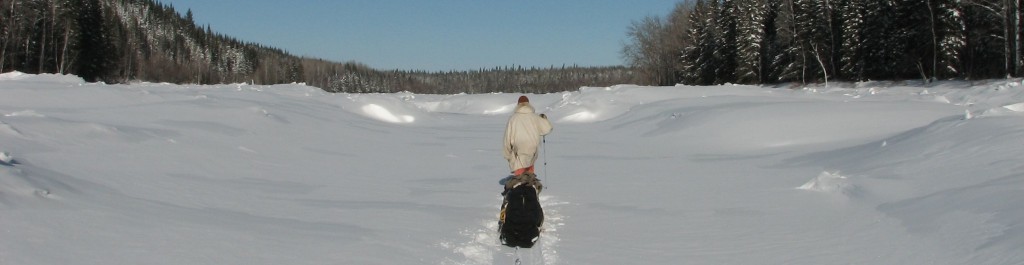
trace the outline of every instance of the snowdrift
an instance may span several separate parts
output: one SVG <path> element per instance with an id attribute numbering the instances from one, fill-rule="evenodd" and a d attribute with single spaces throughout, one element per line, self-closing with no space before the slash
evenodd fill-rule
<path id="1" fill-rule="evenodd" d="M 0 264 L 511 264 L 515 253 L 497 242 L 498 180 L 508 174 L 499 146 L 505 121 L 520 94 L 445 95 L 391 94 L 329 94 L 302 84 L 259 86 L 240 84 L 208 86 L 141 83 L 122 85 L 87 83 L 74 76 L 0 73 L 0 212 Z M 1024 209 L 1024 168 L 1017 160 L 1024 155 L 1024 88 L 1017 79 L 921 84 L 906 82 L 842 83 L 796 89 L 734 85 L 705 87 L 642 87 L 638 86 L 586 87 L 568 92 L 529 96 L 536 109 L 552 118 L 556 129 L 547 138 L 538 172 L 546 187 L 540 198 L 547 217 L 538 247 L 517 253 L 536 264 L 1024 264 Z"/>

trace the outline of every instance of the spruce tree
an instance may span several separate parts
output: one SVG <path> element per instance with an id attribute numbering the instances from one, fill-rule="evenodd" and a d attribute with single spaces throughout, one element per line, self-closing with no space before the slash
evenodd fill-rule
<path id="1" fill-rule="evenodd" d="M 708 85 L 713 84 L 716 80 L 716 71 L 717 63 L 715 53 L 717 45 L 714 29 L 714 17 L 718 9 L 717 1 L 713 0 L 709 1 L 697 0 L 689 18 L 690 28 L 686 35 L 689 40 L 690 45 L 684 49 L 681 65 L 683 69 L 684 83 L 688 84 L 703 85 Z"/>
<path id="2" fill-rule="evenodd" d="M 782 0 L 766 0 L 766 10 L 763 24 L 765 25 L 764 36 L 762 40 L 763 44 L 763 53 L 760 57 L 761 63 L 760 75 L 762 78 L 762 83 L 777 82 L 778 78 L 772 70 L 772 62 L 775 57 L 782 53 L 784 48 L 780 44 L 778 30 L 778 20 L 780 9 L 782 4 Z"/>
<path id="3" fill-rule="evenodd" d="M 738 29 L 738 18 L 739 14 L 735 0 L 721 0 L 718 7 L 718 11 L 714 13 L 717 28 L 715 51 L 716 66 L 715 77 L 715 83 L 720 84 L 736 82 Z"/>
<path id="4" fill-rule="evenodd" d="M 747 84 L 762 83 L 766 82 L 765 77 L 762 70 L 766 68 L 765 62 L 764 58 L 768 47 L 766 37 L 768 16 L 769 10 L 765 0 L 738 0 L 736 3 L 737 12 L 740 16 L 748 18 L 737 21 L 737 35 L 738 39 L 737 48 L 737 65 L 736 72 L 737 82 Z"/>
<path id="5" fill-rule="evenodd" d="M 801 20 L 804 16 L 804 7 L 799 0 L 783 0 L 782 8 L 780 13 L 779 22 L 780 37 L 778 40 L 783 49 L 779 55 L 775 56 L 772 64 L 776 71 L 780 81 L 796 81 L 805 82 L 806 77 L 807 66 L 811 59 L 808 58 L 807 38 L 806 29 Z"/>
<path id="6" fill-rule="evenodd" d="M 933 41 L 932 26 L 929 20 L 928 6 L 923 0 L 895 0 L 896 24 L 891 25 L 897 30 L 893 40 L 897 45 L 894 56 L 897 60 L 895 66 L 890 70 L 893 74 L 892 78 L 899 79 L 919 77 L 923 79 L 930 79 L 934 74 L 930 66 L 935 57 L 936 50 Z"/>
<path id="7" fill-rule="evenodd" d="M 863 42 L 862 40 L 865 8 L 864 1 L 854 0 L 850 0 L 841 6 L 841 12 L 838 13 L 843 17 L 842 22 L 842 38 L 840 52 L 840 76 L 848 80 L 859 81 L 863 80 L 864 60 Z"/>
<path id="8" fill-rule="evenodd" d="M 77 24 L 78 28 L 78 41 L 77 50 L 78 58 L 76 61 L 78 75 L 87 81 L 92 82 L 99 81 L 107 77 L 111 66 L 108 48 L 109 43 L 103 19 L 102 7 L 99 0 L 78 0 L 76 6 L 78 10 Z"/>
<path id="9" fill-rule="evenodd" d="M 895 69 L 898 53 L 901 49 L 901 44 L 896 42 L 894 37 L 897 33 L 895 29 L 898 22 L 894 11 L 895 7 L 891 5 L 889 1 L 866 1 L 864 7 L 864 18 L 861 33 L 862 58 L 863 58 L 862 78 L 871 79 L 888 79 L 893 77 L 890 72 Z"/>
<path id="10" fill-rule="evenodd" d="M 961 63 L 962 59 L 962 55 L 966 46 L 966 26 L 963 17 L 962 2 L 955 0 L 937 0 L 938 4 L 936 8 L 937 30 L 940 36 L 939 41 L 938 72 L 935 74 L 940 77 L 952 77 L 961 74 L 963 67 Z"/>

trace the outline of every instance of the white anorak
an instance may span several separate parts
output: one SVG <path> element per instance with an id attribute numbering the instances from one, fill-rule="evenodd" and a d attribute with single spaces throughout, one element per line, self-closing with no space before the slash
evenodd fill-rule
<path id="1" fill-rule="evenodd" d="M 535 113 L 535 109 L 527 102 L 517 104 L 513 114 L 509 119 L 504 136 L 504 145 L 503 150 L 504 156 L 509 163 L 510 170 L 512 171 L 533 166 L 537 158 L 537 151 L 543 136 L 551 132 L 552 128 L 551 122 Z"/>

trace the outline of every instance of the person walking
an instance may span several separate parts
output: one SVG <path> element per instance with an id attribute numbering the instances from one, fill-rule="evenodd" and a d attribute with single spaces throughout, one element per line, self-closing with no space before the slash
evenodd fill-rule
<path id="1" fill-rule="evenodd" d="M 526 173 L 534 173 L 534 164 L 538 156 L 538 148 L 541 143 L 542 137 L 550 133 L 553 129 L 551 124 L 545 114 L 535 115 L 535 110 L 530 104 L 528 99 L 525 95 L 519 97 L 518 102 L 511 117 L 509 119 L 505 131 L 503 143 L 504 144 L 503 151 L 504 157 L 508 162 L 513 176 L 517 176 Z"/>

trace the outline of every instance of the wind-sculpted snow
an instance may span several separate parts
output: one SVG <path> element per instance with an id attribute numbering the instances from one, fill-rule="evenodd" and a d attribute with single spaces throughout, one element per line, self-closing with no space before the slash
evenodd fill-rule
<path id="1" fill-rule="evenodd" d="M 842 175 L 838 172 L 823 172 L 819 175 L 796 189 L 798 189 L 839 195 L 844 196 L 855 196 L 858 188 L 850 183 L 848 178 Z"/>
<path id="2" fill-rule="evenodd" d="M 514 250 L 498 244 L 496 225 L 501 180 L 509 171 L 500 151 L 503 129 L 520 93 L 439 95 L 395 94 L 332 94 L 301 84 L 266 86 L 235 84 L 208 86 L 141 83 L 117 85 L 86 83 L 73 76 L 0 73 L 0 255 L 2 264 L 513 264 Z M 556 127 L 542 148 L 537 171 L 545 186 L 541 198 L 547 217 L 538 248 L 518 251 L 526 264 L 1023 264 L 1024 170 L 1018 160 L 1024 156 L 1024 86 L 1015 79 L 921 84 L 910 82 L 834 83 L 801 87 L 717 86 L 644 87 L 640 86 L 586 87 L 567 92 L 528 96 L 538 113 L 546 113 Z"/>

